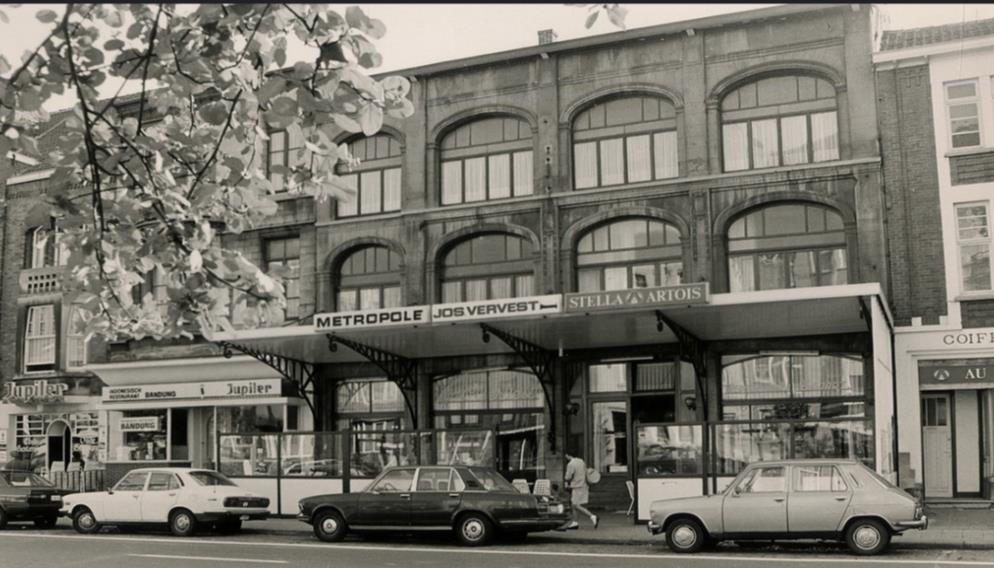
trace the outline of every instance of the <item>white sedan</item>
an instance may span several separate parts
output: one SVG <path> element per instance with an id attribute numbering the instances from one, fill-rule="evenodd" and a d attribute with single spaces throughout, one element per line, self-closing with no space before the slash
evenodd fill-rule
<path id="1" fill-rule="evenodd" d="M 87 534 L 98 532 L 102 525 L 168 525 L 173 535 L 186 536 L 193 534 L 200 525 L 212 524 L 223 532 L 237 532 L 244 520 L 264 519 L 268 517 L 269 500 L 240 488 L 222 474 L 209 470 L 182 468 L 144 468 L 130 471 L 110 490 L 101 492 L 74 493 L 64 497 L 60 515 L 70 517 L 77 532 Z"/>

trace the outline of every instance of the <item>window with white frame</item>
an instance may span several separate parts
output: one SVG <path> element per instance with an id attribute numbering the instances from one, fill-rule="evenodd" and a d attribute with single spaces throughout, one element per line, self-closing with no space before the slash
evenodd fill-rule
<path id="1" fill-rule="evenodd" d="M 574 185 L 577 190 L 678 177 L 678 157 L 676 123 L 676 112 L 672 103 L 659 97 L 630 96 L 608 100 L 581 112 L 573 122 L 573 137 Z"/>
<path id="2" fill-rule="evenodd" d="M 985 202 L 975 202 L 955 205 L 961 284 L 964 292 L 988 291 L 992 289 L 991 272 L 991 238 L 989 216 L 989 204 Z"/>
<path id="3" fill-rule="evenodd" d="M 728 172 L 835 160 L 839 159 L 839 147 L 837 105 L 835 88 L 829 81 L 811 76 L 785 75 L 762 78 L 738 87 L 724 96 L 721 102 L 722 138 L 724 171 Z"/>
<path id="4" fill-rule="evenodd" d="M 275 192 L 280 193 L 287 191 L 286 180 L 292 168 L 299 166 L 304 162 L 304 142 L 300 129 L 287 129 L 285 130 L 276 130 L 268 133 L 269 139 L 267 143 L 266 166 L 266 172 Z"/>
<path id="5" fill-rule="evenodd" d="M 390 135 L 379 134 L 374 136 L 360 139 L 349 143 L 350 154 L 360 161 L 359 165 L 346 172 L 341 173 L 342 181 L 356 192 L 352 197 L 339 199 L 337 203 L 337 216 L 341 218 L 395 211 L 401 210 L 401 148 L 399 142 Z"/>
<path id="6" fill-rule="evenodd" d="M 48 305 L 30 306 L 27 310 L 24 337 L 24 368 L 25 372 L 52 370 L 55 364 L 57 333 L 55 319 L 54 305 Z"/>
<path id="7" fill-rule="evenodd" d="M 87 360 L 87 337 L 84 323 L 81 313 L 79 309 L 74 309 L 70 318 L 66 334 L 66 368 L 80 367 L 86 364 Z"/>
<path id="8" fill-rule="evenodd" d="M 351 311 L 398 307 L 401 305 L 400 270 L 401 259 L 400 255 L 384 246 L 368 246 L 353 251 L 341 262 L 338 275 L 337 311 Z"/>
<path id="9" fill-rule="evenodd" d="M 681 236 L 677 228 L 660 220 L 644 218 L 617 219 L 600 225 L 584 234 L 578 241 L 576 250 L 577 288 L 578 292 L 587 292 L 678 285 L 682 280 L 683 270 Z"/>
<path id="10" fill-rule="evenodd" d="M 478 120 L 462 125 L 445 136 L 441 143 L 441 204 L 446 205 L 533 195 L 533 135 L 529 124 L 524 120 L 513 117 L 492 117 Z"/>
<path id="11" fill-rule="evenodd" d="M 952 148 L 964 148 L 980 146 L 982 142 L 980 131 L 980 115 L 977 79 L 966 81 L 945 84 L 945 88 L 947 111 L 949 123 L 950 139 Z"/>
<path id="12" fill-rule="evenodd" d="M 28 229 L 25 234 L 25 244 L 24 269 L 33 269 L 66 265 L 70 252 L 61 238 L 62 233 L 53 223 L 48 226 L 39 226 Z"/>

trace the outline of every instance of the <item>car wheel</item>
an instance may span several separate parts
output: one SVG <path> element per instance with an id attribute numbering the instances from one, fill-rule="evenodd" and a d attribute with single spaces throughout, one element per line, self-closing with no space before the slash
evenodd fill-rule
<path id="1" fill-rule="evenodd" d="M 196 529 L 196 520 L 193 514 L 189 510 L 181 509 L 172 513 L 169 518 L 169 526 L 171 533 L 175 536 L 183 537 L 192 535 Z"/>
<path id="2" fill-rule="evenodd" d="M 889 544 L 891 536 L 890 531 L 879 521 L 875 519 L 860 519 L 850 524 L 845 533 L 845 541 L 851 551 L 859 555 L 875 555 L 884 550 Z"/>
<path id="3" fill-rule="evenodd" d="M 78 533 L 85 534 L 92 534 L 98 532 L 100 528 L 100 526 L 93 513 L 89 509 L 84 507 L 75 512 L 73 516 L 73 527 Z"/>
<path id="4" fill-rule="evenodd" d="M 237 519 L 233 520 L 223 521 L 217 524 L 217 530 L 224 534 L 233 534 L 237 533 L 241 530 L 242 526 L 242 521 Z"/>
<path id="5" fill-rule="evenodd" d="M 679 519 L 671 523 L 666 533 L 666 543 L 671 550 L 678 553 L 695 553 L 700 551 L 706 544 L 708 536 L 700 523 L 693 519 L 687 518 Z"/>
<path id="6" fill-rule="evenodd" d="M 481 546 L 487 544 L 491 539 L 493 533 L 493 529 L 488 518 L 481 514 L 477 513 L 469 513 L 459 518 L 456 524 L 456 533 L 459 540 L 462 544 L 469 546 Z"/>
<path id="7" fill-rule="evenodd" d="M 57 523 L 58 517 L 56 516 L 46 516 L 38 519 L 34 519 L 34 524 L 36 528 L 43 529 L 49 529 L 55 527 Z"/>
<path id="8" fill-rule="evenodd" d="M 325 542 L 338 542 L 344 539 L 348 531 L 347 525 L 341 515 L 337 511 L 332 510 L 319 513 L 314 519 L 313 528 L 315 534 L 317 538 Z"/>
<path id="9" fill-rule="evenodd" d="M 1 506 L 0 508 L 0 530 L 4 529 L 6 527 L 7 523 L 7 515 L 5 511 Z"/>

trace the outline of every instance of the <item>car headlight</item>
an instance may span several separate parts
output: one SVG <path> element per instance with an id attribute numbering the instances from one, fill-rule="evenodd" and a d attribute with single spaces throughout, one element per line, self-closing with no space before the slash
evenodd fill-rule
<path id="1" fill-rule="evenodd" d="M 564 505 L 562 504 L 556 504 L 549 507 L 549 511 L 553 514 L 563 514 L 565 510 Z"/>
<path id="2" fill-rule="evenodd" d="M 61 495 L 51 495 L 50 498 L 51 501 L 56 502 L 61 502 L 63 498 L 62 497 Z"/>
<path id="3" fill-rule="evenodd" d="M 917 505 L 915 509 L 914 516 L 914 520 L 919 520 L 923 517 L 924 513 L 923 508 L 921 505 Z"/>
<path id="4" fill-rule="evenodd" d="M 304 503 L 302 502 L 298 502 L 298 504 L 299 512 L 302 513 L 304 512 Z"/>

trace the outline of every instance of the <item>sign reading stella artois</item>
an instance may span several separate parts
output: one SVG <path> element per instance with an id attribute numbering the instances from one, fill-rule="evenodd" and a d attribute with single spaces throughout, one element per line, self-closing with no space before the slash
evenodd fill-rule
<path id="1" fill-rule="evenodd" d="M 51 402 L 59 402 L 64 400 L 65 393 L 70 386 L 64 383 L 52 383 L 43 379 L 29 383 L 21 382 L 6 382 L 3 387 L 2 402 L 23 405 Z"/>

